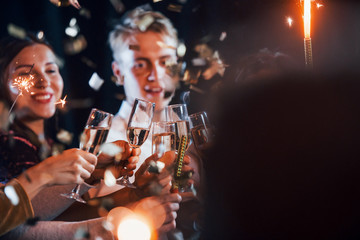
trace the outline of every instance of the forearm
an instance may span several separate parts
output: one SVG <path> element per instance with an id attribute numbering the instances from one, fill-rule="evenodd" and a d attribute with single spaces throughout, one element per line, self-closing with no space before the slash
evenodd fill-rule
<path id="1" fill-rule="evenodd" d="M 35 215 L 36 216 L 40 217 L 41 220 L 51 220 L 58 216 L 70 206 L 74 201 L 74 200 L 63 197 L 59 194 L 65 193 L 69 193 L 73 189 L 75 185 L 71 184 L 72 185 L 63 185 L 48 187 L 45 188 L 41 191 L 32 199 L 32 203 Z M 83 184 L 82 183 L 80 190 L 81 195 L 88 191 L 89 187 Z"/>
<path id="2" fill-rule="evenodd" d="M 1 208 L 0 215 L 0 235 L 1 235 L 26 221 L 26 219 L 33 217 L 34 215 L 31 205 L 30 200 L 21 186 L 16 180 L 12 180 L 6 185 L 13 187 L 15 191 L 19 201 L 17 205 L 12 204 L 10 200 L 3 191 L 3 188 L 0 194 L 0 204 Z"/>
<path id="3" fill-rule="evenodd" d="M 97 236 L 104 240 L 113 240 L 114 238 L 110 232 L 103 228 L 103 224 L 104 218 L 98 218 L 90 220 L 78 222 L 70 222 L 48 221 L 40 221 L 34 226 L 22 225 L 5 235 L 1 239 L 25 240 L 38 239 L 43 239 L 45 240 L 50 239 L 54 240 L 69 239 L 74 239 L 75 234 L 79 229 L 83 229 L 85 233 L 89 233 L 89 239 L 96 239 Z"/>

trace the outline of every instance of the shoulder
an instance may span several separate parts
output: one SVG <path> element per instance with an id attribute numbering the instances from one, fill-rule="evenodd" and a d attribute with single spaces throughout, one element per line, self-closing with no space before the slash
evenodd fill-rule
<path id="1" fill-rule="evenodd" d="M 7 133 L 1 132 L 0 135 L 0 182 L 6 182 L 22 173 L 25 170 L 31 167 L 40 162 L 40 159 L 38 155 L 38 150 L 36 146 L 32 144 L 29 140 L 23 137 L 16 135 L 11 131 Z"/>

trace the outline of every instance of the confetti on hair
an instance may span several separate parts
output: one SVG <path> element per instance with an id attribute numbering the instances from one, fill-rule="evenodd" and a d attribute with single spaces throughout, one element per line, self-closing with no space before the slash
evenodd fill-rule
<path id="1" fill-rule="evenodd" d="M 144 15 L 140 20 L 136 22 L 136 24 L 140 31 L 145 32 L 147 29 L 155 20 L 151 15 Z"/>

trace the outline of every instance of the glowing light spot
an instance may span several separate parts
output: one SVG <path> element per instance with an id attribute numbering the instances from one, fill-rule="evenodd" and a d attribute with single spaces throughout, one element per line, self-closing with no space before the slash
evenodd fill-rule
<path id="1" fill-rule="evenodd" d="M 151 236 L 151 234 L 150 227 L 145 223 L 139 219 L 135 218 L 127 218 L 122 221 L 119 225 L 117 235 L 118 233 L 118 239 L 121 240 L 149 240 Z"/>
<path id="2" fill-rule="evenodd" d="M 116 183 L 116 179 L 111 171 L 112 170 L 107 169 L 104 174 L 104 181 L 105 185 L 109 186 L 110 187 L 115 185 Z"/>
<path id="3" fill-rule="evenodd" d="M 10 201 L 12 205 L 17 206 L 19 202 L 19 198 L 13 186 L 9 185 L 4 188 L 4 192 L 6 196 Z"/>
<path id="4" fill-rule="evenodd" d="M 293 21 L 294 20 L 290 17 L 286 17 L 288 18 L 286 19 L 287 23 L 289 26 L 290 27 L 292 27 Z"/>

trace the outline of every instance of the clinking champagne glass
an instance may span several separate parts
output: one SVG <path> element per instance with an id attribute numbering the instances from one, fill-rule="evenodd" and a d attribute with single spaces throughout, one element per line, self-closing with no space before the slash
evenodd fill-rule
<path id="1" fill-rule="evenodd" d="M 164 152 L 176 150 L 175 137 L 175 123 L 171 122 L 161 121 L 159 122 L 153 122 L 152 127 L 152 154 L 157 153 L 161 156 Z"/>
<path id="2" fill-rule="evenodd" d="M 80 141 L 80 149 L 92 153 L 97 156 L 100 154 L 100 149 L 101 145 L 105 142 L 112 122 L 113 116 L 112 114 L 93 108 L 90 113 L 83 133 L 82 133 Z M 86 201 L 82 199 L 79 193 L 80 187 L 78 183 L 73 190 L 69 193 L 65 194 L 60 194 L 63 196 L 70 199 L 74 199 L 79 202 L 86 203 Z"/>
<path id="3" fill-rule="evenodd" d="M 191 132 L 193 141 L 196 148 L 201 157 L 204 157 L 205 151 L 210 148 L 213 141 L 214 133 L 213 128 L 210 123 L 207 116 L 206 112 L 202 111 L 204 112 L 200 112 L 189 115 L 189 117 Z"/>
<path id="4" fill-rule="evenodd" d="M 151 128 L 152 120 L 154 113 L 155 103 L 154 103 L 136 98 L 132 109 L 128 124 L 127 131 L 127 136 L 129 144 L 132 148 L 139 148 L 146 140 L 149 134 L 150 128 Z M 132 188 L 136 188 L 134 184 L 129 181 L 129 176 L 126 175 L 121 178 L 117 180 L 117 185 L 118 184 Z"/>
<path id="5" fill-rule="evenodd" d="M 175 123 L 176 141 L 176 149 L 179 149 L 180 141 L 181 137 L 183 136 L 187 136 L 189 140 L 187 141 L 186 150 L 189 146 L 190 142 L 190 131 L 188 118 L 188 114 L 186 104 L 173 104 L 175 105 L 170 105 L 165 108 L 166 118 L 168 122 L 172 122 Z"/>

